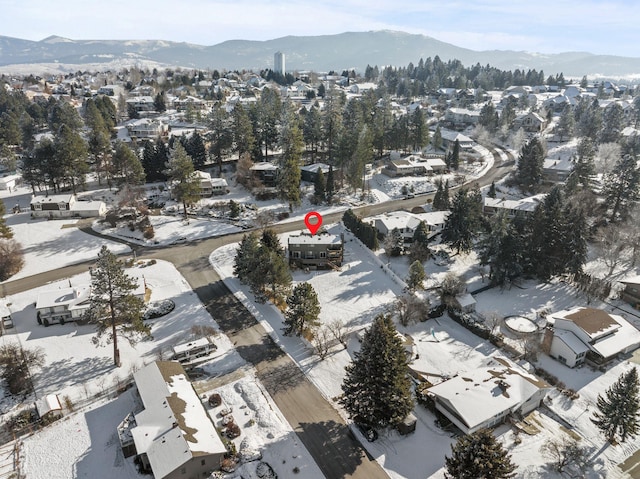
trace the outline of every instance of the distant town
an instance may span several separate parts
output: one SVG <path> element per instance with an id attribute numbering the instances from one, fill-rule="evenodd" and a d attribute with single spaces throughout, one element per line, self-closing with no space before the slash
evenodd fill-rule
<path id="1" fill-rule="evenodd" d="M 640 133 L 640 88 L 637 84 L 497 68 L 426 57 L 402 67 L 368 65 L 364 71 L 300 71 L 287 69 L 286 52 L 277 51 L 262 71 L 124 68 L 53 75 L 1 75 L 0 81 L 0 262 L 0 415 L 0 478 L 136 477 L 175 478 L 513 478 L 640 478 Z M 309 212 L 318 226 L 308 228 Z"/>

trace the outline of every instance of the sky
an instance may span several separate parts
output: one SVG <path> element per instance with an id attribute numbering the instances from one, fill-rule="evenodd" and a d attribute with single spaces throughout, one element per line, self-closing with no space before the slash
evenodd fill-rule
<path id="1" fill-rule="evenodd" d="M 640 57 L 640 6 L 636 0 L 473 0 L 288 0 L 133 0 L 88 1 L 84 0 L 0 0 L 0 35 L 31 40 L 41 40 L 51 35 L 80 40 L 93 39 L 154 39 L 213 45 L 229 40 L 268 40 L 290 35 L 309 36 L 377 30 L 395 30 L 427 35 L 458 46 L 476 50 L 522 50 L 531 52 L 550 53 L 573 51 Z"/>

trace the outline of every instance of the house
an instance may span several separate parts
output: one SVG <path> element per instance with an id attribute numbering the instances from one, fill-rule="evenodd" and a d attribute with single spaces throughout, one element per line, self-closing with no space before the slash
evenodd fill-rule
<path id="1" fill-rule="evenodd" d="M 483 201 L 483 213 L 488 216 L 492 216 L 501 212 L 504 212 L 509 218 L 529 216 L 534 212 L 536 208 L 543 200 L 546 195 L 544 194 L 537 195 L 517 200 L 510 200 L 498 198 L 485 197 Z"/>
<path id="2" fill-rule="evenodd" d="M 269 187 L 273 187 L 276 185 L 279 169 L 279 167 L 269 162 L 260 162 L 253 165 L 250 169 L 252 175 L 259 180 L 264 186 Z"/>
<path id="3" fill-rule="evenodd" d="M 443 147 L 446 149 L 453 149 L 456 140 L 458 141 L 461 149 L 464 150 L 470 149 L 474 146 L 474 141 L 470 138 L 460 133 L 447 130 L 441 130 L 441 134 L 443 142 Z"/>
<path id="4" fill-rule="evenodd" d="M 420 161 L 420 157 L 412 155 L 402 159 L 390 159 L 381 172 L 387 176 L 393 177 L 402 176 L 421 176 L 432 172 L 430 167 L 424 162 Z"/>
<path id="5" fill-rule="evenodd" d="M 461 373 L 428 389 L 426 394 L 434 400 L 436 409 L 449 419 L 453 424 L 465 434 L 471 434 L 481 429 L 495 426 L 502 423 L 511 416 L 523 416 L 540 406 L 549 388 L 548 384 L 504 357 L 490 358 L 484 366 L 474 370 Z"/>
<path id="6" fill-rule="evenodd" d="M 152 472 L 155 479 L 200 479 L 208 476 L 213 471 L 218 469 L 227 450 L 204 406 L 189 380 L 185 371 L 178 362 L 164 361 L 156 361 L 134 373 L 134 380 L 144 409 L 140 412 L 128 417 L 118 427 L 118 434 L 123 450 L 128 449 L 127 453 L 131 454 L 133 447 L 144 471 Z"/>
<path id="7" fill-rule="evenodd" d="M 14 327 L 13 321 L 10 310 L 6 304 L 7 303 L 0 302 L 0 335 L 4 334 L 5 331 Z"/>
<path id="8" fill-rule="evenodd" d="M 619 282 L 625 285 L 625 287 L 621 294 L 621 299 L 631 305 L 636 309 L 640 309 L 640 276 L 636 276 Z"/>
<path id="9" fill-rule="evenodd" d="M 418 225 L 422 222 L 426 224 L 430 237 L 435 236 L 442 231 L 450 211 L 441 211 L 421 213 L 412 213 L 404 211 L 395 211 L 371 218 L 378 233 L 382 236 L 386 236 L 394 230 L 398 230 L 404 240 L 405 244 L 411 243 Z"/>
<path id="10" fill-rule="evenodd" d="M 453 299 L 452 304 L 453 308 L 463 313 L 470 313 L 475 312 L 476 308 L 476 301 L 470 293 L 465 293 L 457 295 Z"/>
<path id="11" fill-rule="evenodd" d="M 136 112 L 141 113 L 155 111 L 155 107 L 154 98 L 150 96 L 134 96 L 126 100 L 127 107 L 133 108 Z"/>
<path id="12" fill-rule="evenodd" d="M 132 120 L 126 123 L 126 128 L 131 138 L 145 139 L 156 139 L 156 138 L 168 135 L 169 129 L 168 125 L 160 120 L 144 118 L 145 119 Z"/>
<path id="13" fill-rule="evenodd" d="M 12 174 L 14 175 L 9 175 L 0 177 L 0 190 L 7 190 L 10 192 L 22 183 L 22 176 L 17 174 Z"/>
<path id="14" fill-rule="evenodd" d="M 58 194 L 60 195 L 38 196 L 34 196 L 30 203 L 31 217 L 36 218 L 58 218 L 81 217 L 87 218 L 92 217 L 100 217 L 106 215 L 106 204 L 101 201 L 78 201 L 75 194 Z"/>
<path id="15" fill-rule="evenodd" d="M 467 126 L 475 125 L 479 122 L 480 112 L 479 110 L 472 110 L 461 108 L 457 108 L 453 107 L 448 109 L 445 113 L 444 117 L 444 121 L 456 128 L 466 127 Z"/>
<path id="16" fill-rule="evenodd" d="M 575 367 L 586 361 L 598 366 L 606 364 L 620 356 L 628 353 L 640 347 L 640 332 L 631 324 L 619 315 L 613 315 L 599 309 L 582 307 L 577 307 L 570 310 L 566 310 L 555 313 L 549 317 L 549 321 L 553 326 L 546 331 L 544 343 L 545 348 L 550 356 L 570 367 Z"/>
<path id="17" fill-rule="evenodd" d="M 541 116 L 537 113 L 533 112 L 529 112 L 524 115 L 518 116 L 514 121 L 514 128 L 516 129 L 521 128 L 525 131 L 530 132 L 540 132 L 544 130 L 547 125 L 547 121 Z"/>
<path id="18" fill-rule="evenodd" d="M 210 173 L 198 170 L 193 173 L 194 178 L 198 181 L 200 189 L 199 194 L 201 198 L 208 198 L 215 194 L 217 195 L 226 194 L 228 185 L 225 179 L 221 178 L 212 178 Z"/>
<path id="19" fill-rule="evenodd" d="M 333 235 L 326 233 L 320 233 L 313 235 L 306 233 L 300 233 L 302 234 L 289 236 L 288 241 L 288 252 L 289 264 L 292 266 L 314 269 L 340 268 L 342 265 L 344 250 L 344 235 Z"/>
<path id="20" fill-rule="evenodd" d="M 110 84 L 112 85 L 105 85 L 101 87 L 97 90 L 97 95 L 104 95 L 114 97 L 118 97 L 124 93 L 124 87 L 120 85 L 116 85 Z"/>
<path id="21" fill-rule="evenodd" d="M 90 287 L 71 287 L 56 290 L 44 291 L 38 294 L 35 307 L 37 323 L 46 326 L 56 323 L 64 324 L 69 321 L 75 321 L 82 318 L 84 314 L 88 311 L 90 304 Z"/>
<path id="22" fill-rule="evenodd" d="M 320 169 L 325 177 L 325 180 L 331 166 L 323 163 L 316 163 L 300 167 L 301 173 L 301 181 L 315 182 L 317 175 L 318 168 Z"/>
<path id="23" fill-rule="evenodd" d="M 39 293 L 35 305 L 37 323 L 46 326 L 56 323 L 64 324 L 66 322 L 80 320 L 89 309 L 91 290 L 90 285 L 82 285 L 75 287 L 71 287 L 44 291 Z M 147 286 L 143 274 L 135 269 L 132 269 L 127 273 L 136 280 L 136 289 L 130 292 L 139 299 L 146 300 L 147 294 Z"/>
<path id="24" fill-rule="evenodd" d="M 564 158 L 554 159 L 548 158 L 544 160 L 542 173 L 545 180 L 553 182 L 562 182 L 566 180 L 573 169 L 573 164 L 570 158 Z"/>

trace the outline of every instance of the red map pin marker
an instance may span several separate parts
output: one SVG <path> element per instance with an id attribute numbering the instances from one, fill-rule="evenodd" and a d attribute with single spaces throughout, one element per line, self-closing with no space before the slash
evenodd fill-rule
<path id="1" fill-rule="evenodd" d="M 304 220 L 307 227 L 313 236 L 317 231 L 318 231 L 322 224 L 322 217 L 319 213 L 315 212 L 310 212 L 306 215 Z"/>

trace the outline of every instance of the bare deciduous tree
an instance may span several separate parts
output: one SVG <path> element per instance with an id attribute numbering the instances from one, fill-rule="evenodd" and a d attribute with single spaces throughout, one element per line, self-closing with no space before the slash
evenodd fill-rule
<path id="1" fill-rule="evenodd" d="M 0 281 L 4 281 L 19 272 L 22 268 L 24 264 L 24 260 L 21 245 L 13 239 L 0 239 Z"/>
<path id="2" fill-rule="evenodd" d="M 29 349 L 23 348 L 19 343 L 7 343 L 0 347 L 0 368 L 2 369 L 1 376 L 4 380 L 10 393 L 14 395 L 21 394 L 26 397 L 29 393 L 33 392 L 33 384 L 31 380 L 30 368 L 38 368 L 44 365 L 45 354 L 42 348 L 37 347 Z"/>
<path id="3" fill-rule="evenodd" d="M 314 333 L 312 343 L 317 353 L 321 360 L 325 359 L 328 355 L 331 348 L 332 336 L 330 330 L 325 326 L 324 326 L 317 329 Z"/>
<path id="4" fill-rule="evenodd" d="M 411 294 L 400 296 L 395 303 L 399 321 L 402 325 L 406 326 L 420 322 L 428 319 L 429 308 L 430 304 L 428 298 L 421 298 Z"/>
<path id="5" fill-rule="evenodd" d="M 335 340 L 337 340 L 346 350 L 347 346 L 347 330 L 343 321 L 338 319 L 332 321 L 326 326 Z"/>

